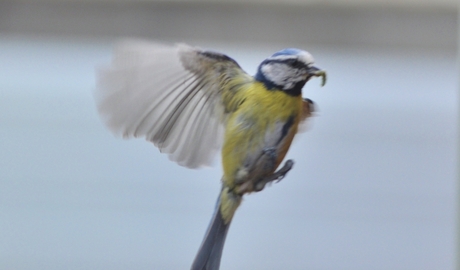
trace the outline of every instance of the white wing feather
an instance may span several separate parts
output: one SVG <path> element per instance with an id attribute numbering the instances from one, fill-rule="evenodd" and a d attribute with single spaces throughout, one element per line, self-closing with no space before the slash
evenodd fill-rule
<path id="1" fill-rule="evenodd" d="M 220 99 L 220 91 L 216 76 L 206 70 L 209 66 L 204 65 L 200 66 L 199 50 L 186 45 L 166 46 L 145 42 L 134 41 L 120 44 L 115 51 L 113 61 L 109 67 L 99 70 L 97 88 L 95 94 L 98 110 L 103 120 L 113 133 L 126 137 L 143 137 L 152 142 L 163 152 L 168 153 L 171 160 L 175 161 L 183 166 L 194 168 L 211 164 L 216 153 L 219 149 L 222 141 L 223 131 L 222 119 L 223 109 Z"/>

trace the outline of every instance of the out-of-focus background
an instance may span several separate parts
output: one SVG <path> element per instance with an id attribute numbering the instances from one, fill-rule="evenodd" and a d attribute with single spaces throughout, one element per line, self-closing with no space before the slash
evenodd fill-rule
<path id="1" fill-rule="evenodd" d="M 115 41 L 125 37 L 145 38 L 165 42 L 183 42 L 227 53 L 251 74 L 264 58 L 285 47 L 296 47 L 308 50 L 314 55 L 318 66 L 328 71 L 328 83 L 321 89 L 319 80 L 311 80 L 303 94 L 317 103 L 318 112 L 308 131 L 297 138 L 288 156 L 296 161 L 295 167 L 284 180 L 257 194 L 247 196 L 231 227 L 224 252 L 221 269 L 456 269 L 456 194 L 458 70 L 456 64 L 457 0 L 352 0 L 318 1 L 310 0 L 272 1 L 252 0 L 100 1 L 77 1 L 0 1 L 0 269 L 188 269 L 202 240 L 218 194 L 221 171 L 218 158 L 211 169 L 189 170 L 172 163 L 151 144 L 140 139 L 126 141 L 112 136 L 99 120 L 92 97 L 95 81 L 95 68 L 108 62 Z"/>

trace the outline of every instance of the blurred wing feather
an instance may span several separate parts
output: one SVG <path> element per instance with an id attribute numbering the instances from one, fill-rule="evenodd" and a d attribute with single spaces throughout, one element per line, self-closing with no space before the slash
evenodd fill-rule
<path id="1" fill-rule="evenodd" d="M 234 60 L 222 54 L 205 51 L 185 45 L 165 46 L 147 42 L 133 41 L 121 43 L 116 49 L 111 65 L 99 71 L 95 96 L 99 113 L 112 132 L 123 137 L 144 137 L 155 144 L 161 151 L 169 154 L 170 159 L 183 166 L 194 168 L 211 164 L 222 143 L 226 110 L 223 95 L 231 98 L 237 90 L 229 86 L 231 81 L 238 77 L 237 82 L 249 82 L 253 79 L 243 71 Z"/>
<path id="2" fill-rule="evenodd" d="M 308 98 L 304 98 L 303 100 L 302 107 L 302 112 L 300 120 L 298 129 L 297 133 L 302 133 L 307 131 L 309 127 L 309 121 L 308 121 L 311 117 L 315 115 L 316 110 L 316 106 L 314 102 Z"/>

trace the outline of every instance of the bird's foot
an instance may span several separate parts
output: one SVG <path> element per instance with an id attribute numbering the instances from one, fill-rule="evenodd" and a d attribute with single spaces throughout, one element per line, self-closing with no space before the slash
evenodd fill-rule
<path id="1" fill-rule="evenodd" d="M 270 175 L 265 177 L 260 180 L 255 184 L 254 191 L 258 192 L 264 189 L 267 184 L 272 182 L 274 181 L 278 182 L 282 180 L 291 169 L 292 169 L 294 162 L 293 160 L 289 159 L 284 164 L 282 168 Z"/>

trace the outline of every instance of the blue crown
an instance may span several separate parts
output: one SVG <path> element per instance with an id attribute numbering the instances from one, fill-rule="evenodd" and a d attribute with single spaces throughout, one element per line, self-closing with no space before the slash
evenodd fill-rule
<path id="1" fill-rule="evenodd" d="M 272 55 L 272 56 L 287 55 L 297 55 L 301 53 L 303 51 L 295 48 L 285 48 L 287 49 L 282 49 L 284 50 L 279 51 Z"/>

